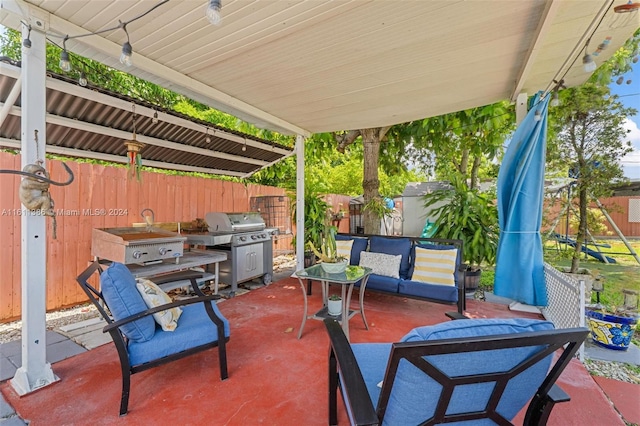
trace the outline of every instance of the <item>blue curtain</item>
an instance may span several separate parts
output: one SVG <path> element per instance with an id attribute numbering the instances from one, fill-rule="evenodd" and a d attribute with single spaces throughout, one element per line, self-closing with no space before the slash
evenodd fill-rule
<path id="1" fill-rule="evenodd" d="M 497 193 L 500 233 L 496 263 L 494 294 L 535 306 L 547 306 L 547 300 L 543 264 L 543 252 L 540 231 L 543 205 L 548 105 L 550 95 L 541 100 L 539 94 L 533 98 L 533 104 L 526 117 L 518 127 L 511 140 L 499 171 Z"/>

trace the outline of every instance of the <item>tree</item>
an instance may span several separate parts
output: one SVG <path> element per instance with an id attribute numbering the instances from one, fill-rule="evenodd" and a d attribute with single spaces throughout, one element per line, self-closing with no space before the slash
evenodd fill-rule
<path id="1" fill-rule="evenodd" d="M 338 145 L 338 151 L 344 152 L 345 148 L 353 143 L 360 137 L 363 145 L 363 195 L 365 206 L 363 210 L 363 216 L 364 230 L 365 234 L 377 234 L 380 226 L 380 218 L 376 213 L 376 209 L 366 208 L 370 203 L 374 203 L 381 198 L 379 191 L 380 183 L 378 175 L 379 156 L 381 144 L 390 128 L 386 127 L 352 130 L 339 135 L 335 135 Z"/>
<path id="2" fill-rule="evenodd" d="M 582 86 L 565 90 L 560 93 L 560 105 L 550 110 L 550 135 L 547 153 L 547 162 L 556 168 L 566 170 L 569 175 L 576 178 L 575 184 L 578 195 L 578 203 L 579 223 L 575 249 L 572 261 L 571 272 L 577 272 L 582 248 L 587 232 L 587 211 L 590 200 L 609 195 L 611 184 L 624 178 L 619 159 L 631 151 L 631 143 L 626 137 L 627 133 L 622 124 L 627 116 L 635 114 L 635 110 L 623 106 L 616 96 L 610 96 L 609 89 L 592 83 L 587 83 Z"/>
<path id="3" fill-rule="evenodd" d="M 453 169 L 464 179 L 468 180 L 470 189 L 476 188 L 479 182 L 480 175 L 483 165 L 490 174 L 495 176 L 495 168 L 489 166 L 491 161 L 495 159 L 501 152 L 503 144 L 509 133 L 513 131 L 515 121 L 513 108 L 508 102 L 502 101 L 494 104 L 470 109 L 412 122 L 407 130 L 413 135 L 416 158 L 425 158 L 432 159 L 433 164 L 425 164 L 440 178 L 447 178 Z"/>

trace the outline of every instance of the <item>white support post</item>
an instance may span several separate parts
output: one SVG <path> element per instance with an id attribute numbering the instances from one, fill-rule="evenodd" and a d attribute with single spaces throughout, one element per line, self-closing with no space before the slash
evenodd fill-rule
<path id="1" fill-rule="evenodd" d="M 528 98 L 527 93 L 521 93 L 517 95 L 516 104 L 516 124 L 520 124 L 526 116 L 528 111 Z"/>
<path id="2" fill-rule="evenodd" d="M 22 363 L 11 382 L 12 386 L 19 395 L 29 393 L 57 381 L 50 364 L 46 360 L 46 224 L 44 216 L 32 213 L 21 206 L 23 212 L 21 222 L 22 336 Z M 22 167 L 40 160 L 45 160 L 46 126 L 46 44 L 45 33 L 38 31 L 31 31 L 30 37 L 32 48 L 22 48 L 22 107 L 24 112 L 21 119 L 21 159 Z M 27 37 L 27 30 L 23 25 L 23 37 Z"/>
<path id="3" fill-rule="evenodd" d="M 304 220 L 304 206 L 305 201 L 304 197 L 305 191 L 305 176 L 304 167 L 305 163 L 304 158 L 304 145 L 305 139 L 302 135 L 297 135 L 296 140 L 296 164 L 297 168 L 296 175 L 296 270 L 300 270 L 304 268 Z"/>

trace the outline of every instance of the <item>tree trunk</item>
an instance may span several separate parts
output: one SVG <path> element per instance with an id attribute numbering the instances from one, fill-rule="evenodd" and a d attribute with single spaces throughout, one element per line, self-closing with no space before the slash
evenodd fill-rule
<path id="1" fill-rule="evenodd" d="M 480 167 L 481 162 L 481 158 L 479 156 L 475 156 L 474 159 L 471 172 L 470 178 L 469 189 L 473 189 L 477 187 L 479 183 L 478 175 Z"/>
<path id="2" fill-rule="evenodd" d="M 363 187 L 363 196 L 365 205 L 372 200 L 379 196 L 379 188 L 380 184 L 378 176 L 379 152 L 381 139 L 384 135 L 380 136 L 380 128 L 374 128 L 370 129 L 361 129 L 360 132 L 362 137 L 364 154 Z M 374 211 L 370 209 L 364 209 L 364 230 L 365 234 L 380 234 L 380 219 Z"/>
<path id="3" fill-rule="evenodd" d="M 576 273 L 579 267 L 579 263 L 582 252 L 582 246 L 586 240 L 587 226 L 587 189 L 582 185 L 580 185 L 579 190 L 579 224 L 574 253 L 572 258 L 571 273 Z"/>

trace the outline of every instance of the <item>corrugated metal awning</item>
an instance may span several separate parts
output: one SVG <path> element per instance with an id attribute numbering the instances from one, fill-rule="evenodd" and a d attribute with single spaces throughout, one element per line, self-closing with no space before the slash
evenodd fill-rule
<path id="1" fill-rule="evenodd" d="M 160 168 L 242 177 L 248 176 L 293 154 L 292 148 L 246 134 L 226 129 L 170 111 L 158 111 L 153 105 L 107 91 L 83 87 L 60 76 L 50 74 L 47 79 L 46 151 L 51 153 L 75 157 L 92 158 L 123 163 L 127 162 L 127 149 L 123 142 L 132 138 L 133 126 L 133 110 L 135 105 L 136 127 L 136 139 L 146 145 L 141 152 L 144 165 Z M 20 149 L 21 141 L 21 100 L 19 97 L 13 106 L 7 106 L 9 113 L 0 126 L 0 147 Z M 21 68 L 0 62 L 0 101 L 5 104 L 20 75 Z M 154 123 L 155 113 L 159 119 Z"/>

